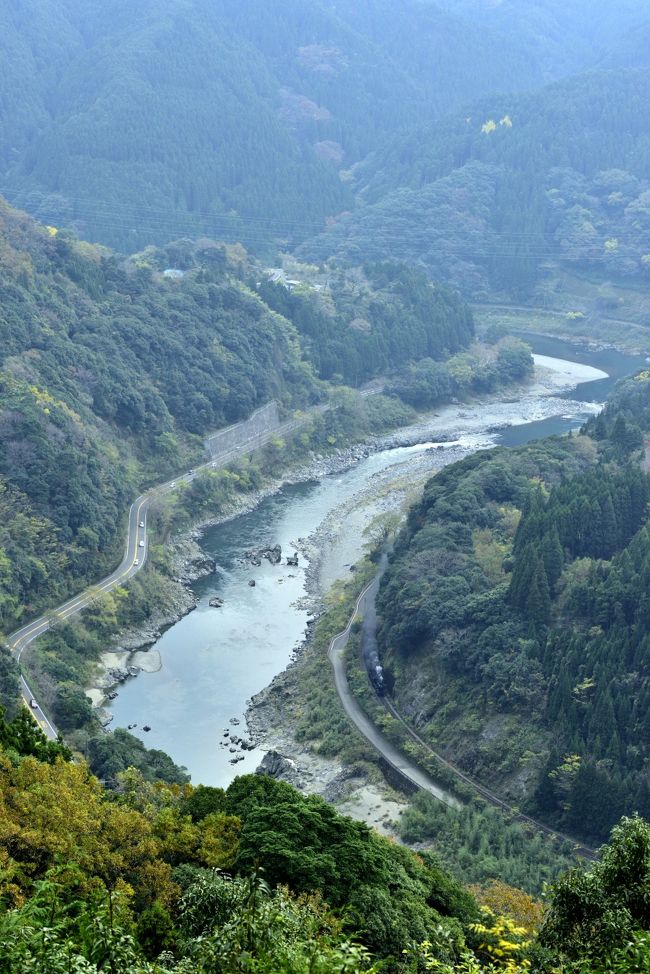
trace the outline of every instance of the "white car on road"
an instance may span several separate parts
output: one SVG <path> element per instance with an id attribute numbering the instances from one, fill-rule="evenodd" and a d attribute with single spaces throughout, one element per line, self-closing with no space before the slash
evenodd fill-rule
<path id="1" fill-rule="evenodd" d="M 139 542 L 139 546 L 140 548 L 144 548 L 145 547 L 145 543 L 144 540 L 140 540 Z"/>

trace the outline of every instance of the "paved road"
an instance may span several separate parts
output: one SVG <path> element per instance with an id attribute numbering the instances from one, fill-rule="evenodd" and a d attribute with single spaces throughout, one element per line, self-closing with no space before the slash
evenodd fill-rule
<path id="1" fill-rule="evenodd" d="M 333 669 L 336 688 L 342 704 L 348 716 L 363 735 L 394 769 L 418 788 L 427 791 L 437 799 L 451 807 L 460 808 L 461 804 L 455 797 L 442 788 L 419 767 L 394 746 L 371 721 L 365 713 L 352 693 L 347 680 L 343 656 L 350 634 L 353 621 L 358 614 L 364 614 L 367 607 L 373 606 L 380 582 L 387 563 L 387 556 L 383 554 L 380 567 L 374 578 L 364 589 L 359 596 L 353 613 L 345 630 L 332 639 L 328 653 Z"/>
<path id="2" fill-rule="evenodd" d="M 275 428 L 242 440 L 238 445 L 227 450 L 203 464 L 140 495 L 132 504 L 129 512 L 125 554 L 118 567 L 106 578 L 65 602 L 56 609 L 30 622 L 10 635 L 6 643 L 18 663 L 24 651 L 33 641 L 59 622 L 70 618 L 86 608 L 97 596 L 110 591 L 136 574 L 145 564 L 148 552 L 147 523 L 148 508 L 153 501 L 174 490 L 180 485 L 190 483 L 199 472 L 222 467 L 235 458 L 260 448 L 273 437 L 285 435 L 302 425 L 304 418 L 286 421 Z M 55 741 L 59 735 L 56 726 L 37 703 L 37 694 L 21 674 L 21 691 L 24 703 L 29 707 L 47 737 Z M 314 408 L 318 412 L 325 411 L 322 405 Z"/>
<path id="3" fill-rule="evenodd" d="M 231 460 L 261 448 L 273 438 L 285 436 L 300 428 L 311 415 L 322 415 L 331 408 L 331 403 L 325 402 L 312 407 L 301 415 L 258 433 L 247 435 L 233 447 L 212 455 L 208 461 L 185 473 L 150 490 L 136 499 L 131 506 L 129 513 L 125 555 L 116 570 L 100 582 L 70 599 L 60 606 L 18 629 L 7 638 L 7 645 L 19 664 L 24 650 L 37 638 L 59 622 L 68 619 L 83 610 L 99 595 L 110 591 L 130 578 L 144 566 L 148 554 L 147 523 L 147 511 L 152 501 L 175 489 L 178 485 L 190 483 L 200 471 L 223 467 Z M 29 707 L 48 739 L 56 739 L 59 735 L 56 726 L 37 703 L 37 694 L 21 674 L 21 691 L 24 703 Z M 358 390 L 363 398 L 383 391 L 384 379 L 374 380 Z M 251 417 L 228 429 L 245 429 Z M 205 441 L 209 448 L 211 436 Z"/>
<path id="4" fill-rule="evenodd" d="M 348 684 L 343 657 L 354 620 L 359 615 L 364 616 L 364 623 L 370 618 L 376 627 L 375 602 L 380 583 L 388 562 L 388 556 L 384 553 L 381 558 L 378 571 L 358 597 L 355 607 L 345 630 L 332 639 L 328 653 L 333 669 L 336 688 L 342 704 L 347 714 L 363 735 L 395 769 L 419 788 L 426 791 L 449 806 L 458 808 L 462 805 L 453 795 L 443 789 L 415 763 L 410 760 L 389 741 L 369 719 L 352 693 Z M 388 698 L 380 698 L 390 714 L 401 722 L 411 737 L 428 751 L 440 765 L 494 806 L 500 809 L 517 821 L 560 841 L 572 843 L 576 853 L 590 860 L 596 859 L 598 854 L 594 850 L 526 815 L 509 805 L 488 789 L 476 782 L 437 752 L 410 727 Z"/>

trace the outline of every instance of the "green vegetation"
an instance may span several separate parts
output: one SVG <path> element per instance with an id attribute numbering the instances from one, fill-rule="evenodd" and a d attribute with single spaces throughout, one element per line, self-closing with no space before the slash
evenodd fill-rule
<path id="1" fill-rule="evenodd" d="M 299 675 L 300 687 L 299 702 L 292 715 L 296 719 L 296 740 L 307 742 L 314 752 L 328 757 L 337 756 L 349 767 L 363 766 L 368 770 L 376 765 L 377 753 L 350 722 L 342 707 L 332 679 L 323 679 L 323 672 L 330 674 L 328 653 L 331 639 L 346 628 L 358 597 L 376 570 L 376 565 L 368 558 L 357 564 L 352 578 L 346 584 L 334 583 L 326 598 L 326 611 L 318 621 Z"/>
<path id="2" fill-rule="evenodd" d="M 111 254 L 53 234 L 5 206 L 0 210 L 0 268 L 2 358 L 0 362 L 0 550 L 0 625 L 6 633 L 38 610 L 54 605 L 113 567 L 121 555 L 126 511 L 146 475 L 158 480 L 200 452 L 200 434 L 240 418 L 272 397 L 296 406 L 318 397 L 317 387 L 291 324 L 272 313 L 227 271 L 198 271 L 185 281 L 168 283 L 145 268 L 122 268 Z"/>
<path id="3" fill-rule="evenodd" d="M 431 120 L 406 135 L 398 134 L 354 169 L 352 184 L 364 202 L 299 250 L 307 259 L 358 263 L 359 254 L 366 260 L 395 259 L 422 264 L 434 279 L 447 282 L 477 300 L 493 299 L 495 294 L 531 300 L 545 307 L 564 304 L 562 272 L 568 268 L 593 278 L 598 286 L 608 282 L 646 282 L 649 274 L 648 170 L 649 130 L 643 106 L 648 100 L 650 73 L 647 67 L 585 73 L 525 95 L 492 95 L 456 112 L 443 122 Z M 600 311 L 607 309 L 607 299 L 603 293 Z"/>
<path id="4" fill-rule="evenodd" d="M 648 813 L 648 765 L 645 586 L 648 534 L 646 522 L 650 485 L 639 465 L 640 425 L 647 430 L 650 418 L 650 382 L 646 373 L 620 385 L 610 405 L 576 437 L 540 441 L 513 451 L 487 450 L 442 471 L 426 485 L 422 501 L 412 509 L 379 594 L 381 655 L 388 687 L 404 715 L 416 714 L 419 733 L 471 775 L 562 830 L 592 842 L 602 841 L 622 813 Z"/>
<path id="5" fill-rule="evenodd" d="M 556 297 L 557 308 L 565 307 L 565 311 L 550 311 L 549 309 L 482 305 L 473 309 L 479 339 L 490 333 L 516 334 L 521 333 L 536 333 L 570 340 L 580 344 L 592 342 L 609 346 L 615 333 L 617 348 L 633 354 L 650 352 L 650 334 L 642 322 L 648 298 L 643 290 L 620 287 L 604 287 L 616 305 L 608 313 L 625 319 L 625 327 L 616 324 L 598 309 L 601 289 L 598 285 L 572 276 L 566 276 L 566 285 Z M 576 306 L 586 309 L 582 314 L 574 313 Z"/>
<path id="6" fill-rule="evenodd" d="M 424 843 L 447 869 L 465 883 L 505 882 L 539 896 L 545 885 L 578 861 L 572 842 L 551 837 L 529 825 L 515 821 L 514 816 L 491 806 L 468 785 L 460 780 L 420 743 L 413 740 L 404 724 L 395 718 L 384 706 L 369 683 L 367 671 L 361 655 L 361 622 L 356 621 L 346 651 L 346 671 L 349 684 L 356 698 L 373 722 L 389 740 L 427 772 L 435 782 L 460 799 L 462 807 L 453 809 L 424 792 L 416 792 L 396 823 L 400 837 L 409 844 Z"/>
<path id="7" fill-rule="evenodd" d="M 546 72 L 550 70 L 571 73 L 592 63 L 595 54 L 601 64 L 603 52 L 610 50 L 627 52 L 637 35 L 643 37 L 648 12 L 635 0 L 621 0 L 614 9 L 607 0 L 571 0 L 571 4 L 558 0 L 520 0 L 516 3 L 485 3 L 481 0 L 443 0 L 442 7 L 492 29 L 505 30 L 517 36 L 523 49 L 543 52 Z M 620 60 L 616 66 L 630 67 L 630 60 Z M 607 64 L 614 57 L 613 53 L 605 56 Z"/>
<path id="8" fill-rule="evenodd" d="M 279 284 L 262 283 L 257 291 L 268 305 L 291 321 L 301 336 L 307 355 L 322 379 L 335 379 L 356 387 L 370 377 L 393 371 L 409 362 L 425 358 L 443 359 L 465 347 L 473 337 L 472 315 L 455 294 L 447 289 L 432 285 L 422 271 L 405 265 L 387 263 L 365 266 L 363 270 L 348 275 L 338 272 L 325 295 L 298 289 L 292 293 Z"/>
<path id="9" fill-rule="evenodd" d="M 473 346 L 467 351 L 453 356 L 445 362 L 437 362 L 429 358 L 424 358 L 406 369 L 391 383 L 389 390 L 403 401 L 418 409 L 424 409 L 439 405 L 456 398 L 464 399 L 474 395 L 484 395 L 497 389 L 532 377 L 534 367 L 529 347 L 517 339 L 503 338 L 491 346 Z"/>
<path id="10" fill-rule="evenodd" d="M 459 810 L 448 808 L 423 791 L 414 797 L 400 819 L 399 835 L 406 843 L 426 843 L 447 869 L 467 883 L 484 883 L 497 879 L 538 896 L 545 886 L 576 861 L 570 842 L 561 843 L 511 820 L 504 814 L 481 801 L 470 802 Z"/>
<path id="11" fill-rule="evenodd" d="M 22 93 L 20 110 L 12 98 L 1 101 L 0 128 L 12 136 L 0 140 L 1 191 L 39 219 L 130 253 L 151 243 L 164 244 L 181 236 L 215 236 L 261 249 L 304 238 L 324 226 L 326 219 L 352 206 L 353 194 L 339 173 L 367 155 L 383 137 L 476 98 L 482 91 L 521 89 L 542 80 L 544 70 L 538 53 L 522 51 L 520 40 L 507 29 L 493 30 L 441 11 L 436 5 L 404 0 L 398 11 L 390 0 L 377 0 L 370 6 L 353 2 L 287 0 L 272 7 L 261 0 L 248 0 L 245 12 L 236 0 L 222 0 L 218 9 L 206 0 L 192 0 L 186 7 L 173 0 L 148 0 L 134 9 L 117 3 L 39 0 L 37 17 L 20 10 L 3 13 L 0 24 L 5 60 L 4 89 Z"/>
<path id="12" fill-rule="evenodd" d="M 364 825 L 338 815 L 320 798 L 304 797 L 288 785 L 265 777 L 241 776 L 227 790 L 147 783 L 137 770 L 122 773 L 119 793 L 106 793 L 83 765 L 68 763 L 63 755 L 44 762 L 32 756 L 34 745 L 21 750 L 14 748 L 0 755 L 0 830 L 4 841 L 0 851 L 0 939 L 3 944 L 3 971 L 53 971 L 66 961 L 90 972 L 106 967 L 121 974 L 144 969 L 165 951 L 156 970 L 199 972 L 240 970 L 354 972 L 371 966 L 363 951 L 349 943 L 353 935 L 378 957 L 393 958 L 387 969 L 396 969 L 403 950 L 439 930 L 441 956 L 452 957 L 454 947 L 463 944 L 478 913 L 474 898 L 427 856 L 418 856 L 377 836 Z M 244 950 L 255 956 L 255 967 L 240 967 Z M 45 916 L 48 936 L 41 936 Z M 330 907 L 343 918 L 336 921 Z"/>
<path id="13" fill-rule="evenodd" d="M 648 957 L 647 881 L 650 874 L 650 826 L 639 817 L 620 821 L 600 859 L 589 871 L 571 869 L 551 887 L 546 910 L 520 890 L 497 882 L 465 889 L 428 853 L 415 854 L 336 812 L 322 800 L 264 776 L 241 776 L 227 789 L 147 782 L 135 768 L 121 773 L 119 791 L 106 792 L 82 763 L 72 763 L 63 747 L 49 744 L 26 711 L 10 724 L 0 714 L 0 964 L 3 974 L 112 971 L 116 974 L 235 974 L 246 970 L 267 974 L 416 974 L 434 970 L 449 974 L 540 974 L 646 970 Z"/>

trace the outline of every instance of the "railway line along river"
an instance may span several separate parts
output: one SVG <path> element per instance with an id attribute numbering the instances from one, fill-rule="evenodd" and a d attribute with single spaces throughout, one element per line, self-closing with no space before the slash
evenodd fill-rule
<path id="1" fill-rule="evenodd" d="M 538 367 L 538 380 L 528 389 L 487 402 L 445 407 L 416 426 L 388 439 L 380 449 L 343 472 L 309 482 L 286 486 L 249 512 L 205 531 L 200 544 L 217 561 L 218 572 L 194 584 L 199 607 L 163 633 L 155 646 L 162 661 L 160 669 L 125 682 L 111 706 L 114 727 L 137 725 L 132 729 L 149 746 L 167 751 L 178 764 L 185 765 L 196 783 L 226 786 L 236 775 L 254 770 L 265 752 L 245 749 L 231 738 L 248 740 L 245 719 L 247 702 L 287 666 L 302 643 L 316 597 L 351 569 L 368 540 L 367 530 L 378 516 L 398 509 L 416 486 L 443 466 L 476 450 L 500 443 L 511 446 L 542 436 L 574 429 L 598 409 L 616 380 L 642 367 L 644 360 L 611 350 L 595 351 L 576 348 L 558 340 L 530 336 Z M 263 557 L 258 567 L 244 557 L 247 551 L 269 548 L 282 546 L 282 563 L 276 566 Z M 285 556 L 299 551 L 298 567 L 285 565 Z M 224 603 L 216 609 L 208 604 L 216 597 Z"/>

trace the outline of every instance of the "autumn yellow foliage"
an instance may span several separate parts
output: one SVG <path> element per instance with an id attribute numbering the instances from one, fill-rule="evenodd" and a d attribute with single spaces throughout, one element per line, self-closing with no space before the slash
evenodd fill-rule
<path id="1" fill-rule="evenodd" d="M 140 904 L 173 902 L 180 892 L 171 879 L 172 866 L 182 861 L 220 869 L 232 865 L 237 854 L 240 823 L 237 817 L 213 813 L 197 824 L 180 810 L 185 791 L 178 786 L 148 783 L 133 769 L 126 773 L 122 795 L 111 801 L 85 764 L 70 763 L 60 759 L 51 765 L 26 756 L 15 766 L 4 756 L 0 756 L 0 897 L 20 906 L 33 883 L 61 861 L 75 866 L 87 891 L 99 885 L 111 890 L 120 886 L 136 895 Z"/>

